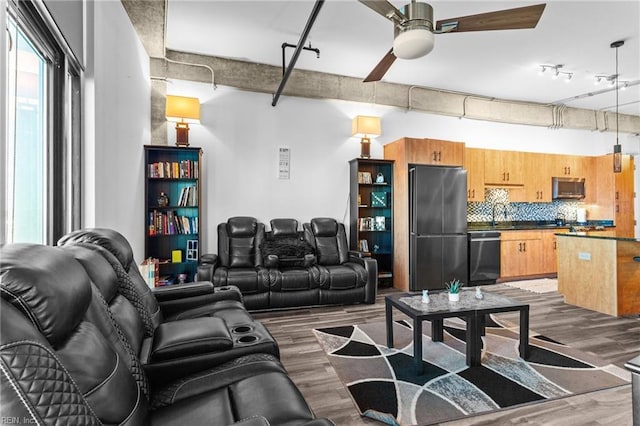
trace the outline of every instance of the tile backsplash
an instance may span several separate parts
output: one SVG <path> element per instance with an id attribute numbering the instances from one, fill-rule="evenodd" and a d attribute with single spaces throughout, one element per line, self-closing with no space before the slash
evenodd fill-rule
<path id="1" fill-rule="evenodd" d="M 576 221 L 576 211 L 583 203 L 575 201 L 555 201 L 548 203 L 531 203 L 509 202 L 509 193 L 508 189 L 498 188 L 485 189 L 485 202 L 471 202 L 467 203 L 467 218 L 468 222 L 485 222 L 492 221 L 495 207 L 495 221 L 524 221 L 547 220 L 552 221 L 559 217 L 569 222 Z"/>

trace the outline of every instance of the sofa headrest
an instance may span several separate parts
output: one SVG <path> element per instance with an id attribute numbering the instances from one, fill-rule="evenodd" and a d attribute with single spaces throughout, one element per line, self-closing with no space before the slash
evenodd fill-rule
<path id="1" fill-rule="evenodd" d="M 117 262 L 114 256 L 102 247 L 94 244 L 81 243 L 79 244 L 68 245 L 60 247 L 64 251 L 70 253 L 75 259 L 81 263 L 90 278 L 107 302 L 111 302 L 118 292 L 120 282 L 114 269 L 106 258 L 111 258 L 113 262 Z"/>
<path id="2" fill-rule="evenodd" d="M 233 217 L 228 219 L 227 224 L 227 232 L 230 237 L 250 237 L 255 235 L 257 231 L 257 220 L 252 217 Z"/>
<path id="3" fill-rule="evenodd" d="M 336 236 L 338 232 L 338 223 L 335 219 L 331 218 L 313 218 L 311 221 L 312 230 L 314 235 L 317 237 L 327 237 Z"/>
<path id="4" fill-rule="evenodd" d="M 279 218 L 270 220 L 271 232 L 272 237 L 278 237 L 291 236 L 296 237 L 298 234 L 298 222 L 296 219 L 284 218 Z"/>
<path id="5" fill-rule="evenodd" d="M 89 278 L 82 265 L 69 254 L 56 247 L 25 243 L 5 245 L 0 251 L 1 264 L 0 271 L 0 291 L 3 297 L 24 313 L 54 347 L 68 337 L 68 333 L 80 323 L 91 301 L 91 288 Z"/>
<path id="6" fill-rule="evenodd" d="M 133 251 L 129 243 L 124 236 L 115 230 L 104 228 L 91 228 L 74 231 L 62 237 L 57 243 L 59 246 L 78 243 L 89 243 L 98 245 L 103 247 L 116 256 L 127 272 L 134 261 L 133 255 Z"/>

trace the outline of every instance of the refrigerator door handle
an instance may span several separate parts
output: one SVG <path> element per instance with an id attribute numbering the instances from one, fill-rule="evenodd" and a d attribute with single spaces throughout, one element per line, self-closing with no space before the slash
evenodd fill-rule
<path id="1" fill-rule="evenodd" d="M 416 202 L 415 197 L 410 197 L 409 216 L 409 231 L 410 235 L 415 234 L 416 230 Z M 412 167 L 409 170 L 409 193 L 412 194 L 414 193 L 416 176 L 416 169 Z"/>

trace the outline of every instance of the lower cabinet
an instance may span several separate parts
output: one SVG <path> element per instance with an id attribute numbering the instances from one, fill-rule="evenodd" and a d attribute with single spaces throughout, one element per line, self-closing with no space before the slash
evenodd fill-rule
<path id="1" fill-rule="evenodd" d="M 556 230 L 549 230 L 547 231 L 542 231 L 542 244 L 543 250 L 542 255 L 543 273 L 557 273 L 557 241 Z"/>
<path id="2" fill-rule="evenodd" d="M 506 278 L 530 275 L 536 275 L 545 273 L 543 262 L 543 248 L 542 235 L 541 231 L 503 231 L 501 235 L 501 277 Z"/>

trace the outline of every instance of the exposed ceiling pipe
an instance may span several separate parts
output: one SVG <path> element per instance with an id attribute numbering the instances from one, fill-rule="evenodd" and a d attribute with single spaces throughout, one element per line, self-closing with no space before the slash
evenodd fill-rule
<path id="1" fill-rule="evenodd" d="M 273 97 L 272 106 L 276 106 L 279 98 L 294 67 L 300 54 L 303 49 L 304 45 L 317 16 L 325 0 L 316 0 L 312 11 L 298 42 L 295 50 L 285 72 L 278 88 Z"/>

